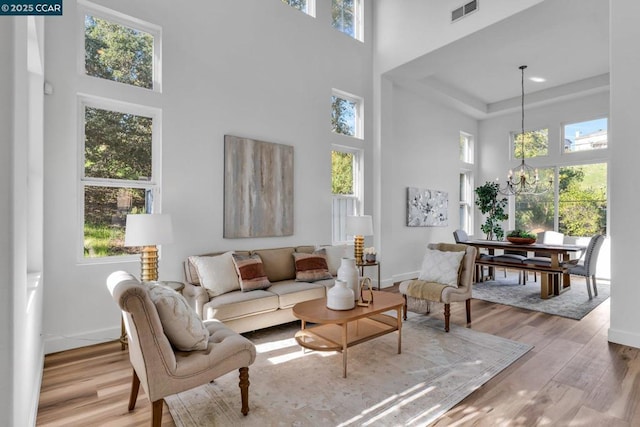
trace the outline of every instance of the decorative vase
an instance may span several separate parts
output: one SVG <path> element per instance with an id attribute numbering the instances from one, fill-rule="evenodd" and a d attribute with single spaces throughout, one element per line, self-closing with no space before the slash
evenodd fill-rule
<path id="1" fill-rule="evenodd" d="M 347 282 L 340 280 L 336 280 L 334 286 L 327 291 L 327 308 L 334 310 L 349 310 L 355 307 L 355 300 L 353 290 L 347 287 Z"/>
<path id="2" fill-rule="evenodd" d="M 376 254 L 365 254 L 365 261 L 368 263 L 375 263 L 376 261 Z"/>
<path id="3" fill-rule="evenodd" d="M 353 258 L 342 258 L 340 267 L 337 272 L 337 278 L 338 280 L 346 282 L 346 286 L 353 291 L 354 295 L 354 300 L 358 299 L 359 293 L 359 273 L 356 264 L 356 260 Z"/>

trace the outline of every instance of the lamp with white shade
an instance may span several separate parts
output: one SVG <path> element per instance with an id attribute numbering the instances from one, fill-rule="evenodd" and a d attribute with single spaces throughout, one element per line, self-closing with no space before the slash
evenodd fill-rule
<path id="1" fill-rule="evenodd" d="M 126 221 L 126 229 L 124 246 L 138 246 L 142 247 L 141 258 L 141 282 L 154 281 L 158 280 L 158 254 L 157 245 L 169 243 L 173 242 L 173 234 L 171 216 L 168 214 L 128 214 Z"/>
<path id="2" fill-rule="evenodd" d="M 372 215 L 363 215 L 361 216 L 347 216 L 345 226 L 345 231 L 347 235 L 354 235 L 354 254 L 357 264 L 364 264 L 363 257 L 364 237 L 373 235 Z"/>

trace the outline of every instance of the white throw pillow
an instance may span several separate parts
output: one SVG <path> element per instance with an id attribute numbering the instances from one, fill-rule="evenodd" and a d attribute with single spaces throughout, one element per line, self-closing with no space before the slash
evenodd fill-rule
<path id="1" fill-rule="evenodd" d="M 233 252 L 231 251 L 217 256 L 195 256 L 189 257 L 189 261 L 195 266 L 200 283 L 204 287 L 208 290 L 211 298 L 222 294 L 240 289 L 240 283 L 233 259 Z"/>
<path id="2" fill-rule="evenodd" d="M 461 261 L 466 253 L 462 251 L 442 251 L 427 248 L 423 261 L 419 279 L 430 282 L 434 282 L 453 287 L 458 287 L 458 278 Z"/>
<path id="3" fill-rule="evenodd" d="M 338 245 L 336 246 L 324 246 L 316 248 L 318 249 L 325 249 L 326 253 L 327 263 L 329 272 L 334 276 L 337 276 L 337 271 L 341 264 L 343 257 L 352 258 L 354 255 L 354 245 Z"/>
<path id="4" fill-rule="evenodd" d="M 168 339 L 175 348 L 182 351 L 203 350 L 207 349 L 209 337 L 209 332 L 193 308 L 189 306 L 185 298 L 177 292 L 169 288 L 159 284 L 149 284 L 149 294 L 157 309 L 164 332 Z"/>

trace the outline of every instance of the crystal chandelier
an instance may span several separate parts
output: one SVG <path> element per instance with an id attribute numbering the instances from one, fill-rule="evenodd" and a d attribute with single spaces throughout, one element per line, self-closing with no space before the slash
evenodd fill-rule
<path id="1" fill-rule="evenodd" d="M 548 181 L 541 181 L 539 177 L 538 169 L 530 166 L 525 163 L 525 154 L 524 105 L 524 71 L 527 67 L 525 64 L 519 67 L 522 76 L 521 85 L 522 90 L 521 103 L 521 132 L 520 136 L 521 150 L 521 163 L 514 169 L 509 169 L 505 186 L 500 188 L 499 192 L 505 195 L 517 195 L 521 194 L 534 195 L 543 194 L 549 191 L 553 186 L 553 180 L 552 176 Z"/>

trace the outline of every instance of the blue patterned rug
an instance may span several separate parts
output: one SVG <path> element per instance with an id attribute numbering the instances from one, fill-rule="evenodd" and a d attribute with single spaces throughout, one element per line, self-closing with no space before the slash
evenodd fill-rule
<path id="1" fill-rule="evenodd" d="M 503 272 L 499 270 L 496 274 L 498 279 L 474 284 L 473 298 L 531 310 L 578 320 L 582 319 L 586 315 L 607 299 L 610 294 L 610 285 L 608 281 L 602 280 L 597 281 L 598 296 L 590 300 L 588 296 L 585 279 L 576 275 L 571 277 L 572 289 L 549 299 L 540 299 L 540 276 L 537 283 L 533 281 L 533 274 L 529 275 L 529 279 L 524 286 L 518 283 L 518 275 L 514 272 L 508 272 L 507 277 L 503 278 Z"/>

